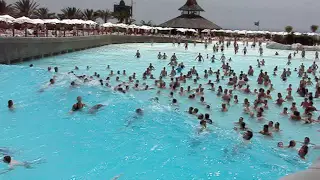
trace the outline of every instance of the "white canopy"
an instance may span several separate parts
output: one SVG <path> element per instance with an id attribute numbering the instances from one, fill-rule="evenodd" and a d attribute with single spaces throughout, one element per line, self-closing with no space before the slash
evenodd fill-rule
<path id="1" fill-rule="evenodd" d="M 183 33 L 187 31 L 187 29 L 181 28 L 177 28 L 177 31 L 182 32 L 183 32 Z"/>
<path id="2" fill-rule="evenodd" d="M 125 28 L 128 28 L 128 25 L 121 23 L 117 24 L 112 25 L 115 27 Z"/>
<path id="3" fill-rule="evenodd" d="M 101 25 L 104 27 L 113 27 L 115 25 L 112 23 L 108 22 Z"/>
<path id="4" fill-rule="evenodd" d="M 63 24 L 86 24 L 85 21 L 77 19 L 63 19 L 63 21 L 62 19 L 60 23 Z"/>
<path id="5" fill-rule="evenodd" d="M 85 21 L 80 19 L 71 19 L 71 24 L 85 24 Z"/>
<path id="6" fill-rule="evenodd" d="M 88 21 L 84 21 L 84 24 L 91 25 L 96 25 L 97 23 L 91 20 L 86 20 Z"/>
<path id="7" fill-rule="evenodd" d="M 169 29 L 169 31 L 175 28 L 170 28 L 166 27 L 162 28 L 163 27 L 156 27 L 156 29 L 158 29 L 160 31 L 168 31 Z"/>
<path id="8" fill-rule="evenodd" d="M 61 21 L 57 19 L 45 19 L 43 20 L 45 24 L 56 24 L 61 23 Z"/>
<path id="9" fill-rule="evenodd" d="M 200 32 L 205 33 L 211 32 L 210 31 L 210 29 L 205 29 Z"/>
<path id="10" fill-rule="evenodd" d="M 44 21 L 40 19 L 31 19 L 31 23 L 34 24 L 44 24 Z"/>
<path id="11" fill-rule="evenodd" d="M 14 18 L 9 15 L 0 15 L 0 21 L 3 21 L 9 23 L 11 23 L 16 19 Z"/>
<path id="12" fill-rule="evenodd" d="M 62 24 L 73 24 L 72 20 L 68 19 L 64 19 L 59 22 Z"/>
<path id="13" fill-rule="evenodd" d="M 311 32 L 313 33 L 307 33 L 308 36 L 317 36 L 318 34 Z"/>
<path id="14" fill-rule="evenodd" d="M 239 34 L 246 34 L 248 32 L 244 30 L 240 31 L 236 32 Z"/>
<path id="15" fill-rule="evenodd" d="M 187 29 L 188 32 L 198 33 L 197 32 L 195 29 Z"/>
<path id="16" fill-rule="evenodd" d="M 34 24 L 32 20 L 33 19 L 31 19 L 27 17 L 23 16 L 23 17 L 18 18 L 14 20 L 14 23 L 22 24 L 25 23 Z"/>
<path id="17" fill-rule="evenodd" d="M 137 28 L 141 27 L 134 24 L 132 24 L 127 27 L 133 29 L 139 29 Z"/>

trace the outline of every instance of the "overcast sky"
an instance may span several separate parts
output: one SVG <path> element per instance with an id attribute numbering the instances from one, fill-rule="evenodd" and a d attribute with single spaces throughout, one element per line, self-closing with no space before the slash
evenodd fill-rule
<path id="1" fill-rule="evenodd" d="M 311 25 L 313 24 L 320 25 L 320 20 L 319 16 L 320 8 L 320 0 L 197 0 L 198 4 L 206 11 L 202 13 L 202 16 L 226 29 L 256 29 L 252 22 L 260 20 L 260 29 L 273 30 L 284 30 L 284 26 L 289 25 L 293 26 L 294 30 L 299 31 L 309 31 Z M 134 18 L 138 21 L 143 20 L 147 21 L 151 19 L 154 23 L 158 24 L 162 23 L 179 15 L 180 13 L 178 10 L 187 0 L 134 0 Z M 117 3 L 121 0 L 36 0 L 40 5 L 40 7 L 47 7 L 54 12 L 60 12 L 61 9 L 67 7 L 77 7 L 81 9 L 90 8 L 97 10 L 98 9 L 108 9 L 113 10 L 113 4 Z M 15 2 L 17 0 L 5 0 L 9 3 Z M 126 4 L 131 4 L 131 0 L 125 0 Z"/>

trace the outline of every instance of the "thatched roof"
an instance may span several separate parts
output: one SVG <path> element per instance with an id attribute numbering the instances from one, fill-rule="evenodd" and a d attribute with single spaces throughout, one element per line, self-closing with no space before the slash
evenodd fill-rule
<path id="1" fill-rule="evenodd" d="M 198 5 L 196 0 L 187 0 L 187 3 L 186 1 L 185 5 L 180 8 L 179 9 L 179 10 L 184 11 L 205 11 Z"/>
<path id="2" fill-rule="evenodd" d="M 222 29 L 221 27 L 202 17 L 201 16 L 192 14 L 193 15 L 184 14 L 180 16 L 179 16 L 164 23 L 159 25 L 159 26 L 163 27 L 182 28 L 203 29 Z"/>

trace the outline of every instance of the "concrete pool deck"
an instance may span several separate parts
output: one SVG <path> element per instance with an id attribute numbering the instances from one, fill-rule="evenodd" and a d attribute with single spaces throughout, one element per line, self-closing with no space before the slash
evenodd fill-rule
<path id="1" fill-rule="evenodd" d="M 112 44 L 133 43 L 171 43 L 175 38 L 171 37 L 149 36 L 141 36 L 119 35 L 97 35 L 95 36 L 67 37 L 56 38 L 34 37 L 5 37 L 1 38 L 0 43 L 0 64 L 8 64 L 17 63 L 29 60 L 66 53 L 76 51 Z"/>

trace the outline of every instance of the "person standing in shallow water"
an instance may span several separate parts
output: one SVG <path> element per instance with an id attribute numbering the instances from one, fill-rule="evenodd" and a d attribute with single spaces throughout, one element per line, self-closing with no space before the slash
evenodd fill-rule
<path id="1" fill-rule="evenodd" d="M 82 104 L 82 100 L 81 96 L 78 96 L 77 99 L 77 103 L 72 106 L 72 108 L 71 112 L 78 111 L 82 109 L 84 109 L 82 108 L 86 105 L 83 103 Z"/>
<path id="2" fill-rule="evenodd" d="M 200 52 L 196 58 L 194 59 L 199 61 L 198 62 L 204 61 L 204 59 L 202 55 L 201 54 Z"/>
<path id="3" fill-rule="evenodd" d="M 305 58 L 305 49 L 303 49 L 301 53 L 302 58 Z"/>
<path id="4" fill-rule="evenodd" d="M 140 58 L 141 56 L 140 52 L 139 51 L 138 49 L 135 56 L 135 57 Z"/>

